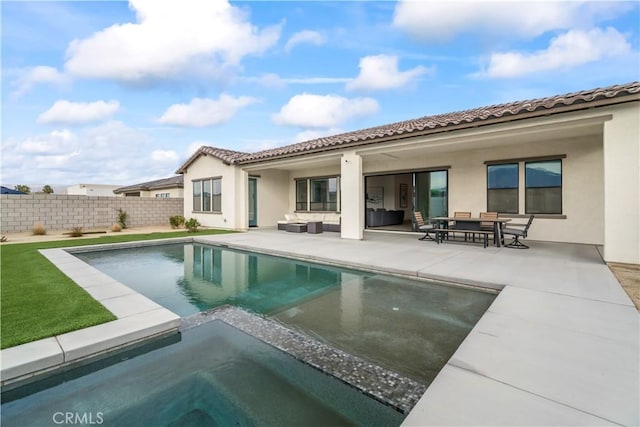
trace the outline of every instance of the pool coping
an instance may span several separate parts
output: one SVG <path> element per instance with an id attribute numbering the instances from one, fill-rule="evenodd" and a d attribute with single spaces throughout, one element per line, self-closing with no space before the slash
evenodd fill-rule
<path id="1" fill-rule="evenodd" d="M 46 373 L 114 351 L 181 330 L 185 318 L 181 317 L 81 260 L 72 254 L 117 249 L 156 246 L 177 243 L 195 243 L 235 250 L 247 251 L 284 258 L 414 279 L 434 281 L 446 286 L 454 286 L 495 293 L 503 286 L 499 285 L 486 286 L 482 283 L 469 281 L 465 283 L 453 282 L 434 277 L 416 276 L 404 270 L 384 270 L 361 264 L 342 262 L 336 262 L 311 256 L 298 256 L 289 252 L 261 250 L 241 245 L 212 242 L 195 236 L 130 242 L 114 243 L 39 250 L 55 266 L 116 316 L 117 320 L 1 350 L 2 367 L 0 373 L 0 386 L 9 388 L 21 385 Z M 213 315 L 255 337 L 328 374 L 333 376 L 406 415 L 424 393 L 426 387 L 422 384 L 352 355 L 322 344 L 333 352 L 348 356 L 348 362 L 376 374 L 382 378 L 384 385 L 376 389 L 358 376 L 358 372 L 344 374 L 319 363 L 322 358 L 305 356 L 300 350 L 273 340 L 250 325 L 244 314 L 232 310 L 230 314 L 212 308 Z M 309 338 L 315 347 L 321 344 Z M 288 330 L 289 336 L 295 332 Z"/>
<path id="2" fill-rule="evenodd" d="M 182 238 L 180 240 L 280 256 L 324 264 L 433 280 L 481 288 L 487 284 L 473 279 L 480 277 L 493 281 L 493 290 L 502 288 L 499 295 L 436 378 L 402 425 L 478 424 L 507 425 L 522 423 L 581 425 L 592 424 L 634 424 L 638 417 L 638 406 L 634 397 L 638 397 L 638 313 L 609 270 L 596 259 L 574 257 L 573 251 L 583 254 L 584 247 L 560 245 L 543 257 L 534 246 L 526 258 L 513 251 L 472 252 L 463 250 L 456 254 L 423 246 L 419 250 L 403 241 L 393 247 L 405 257 L 398 263 L 375 250 L 370 264 L 364 265 L 354 260 L 368 257 L 348 255 L 360 242 L 336 241 L 324 235 L 295 236 L 273 245 L 274 232 L 257 232 L 247 244 L 247 234 Z M 175 238 L 129 243 L 134 246 L 169 243 Z M 577 279 L 587 282 L 578 289 L 574 285 Z M 468 265 L 468 274 L 459 270 L 459 265 Z M 436 256 L 435 261 L 423 262 L 425 256 Z M 539 246 L 545 250 L 553 249 L 543 241 Z M 558 256 L 559 251 L 567 251 L 569 257 Z M 511 276 L 527 270 L 531 275 Z M 120 248 L 125 244 L 100 245 Z M 591 392 L 594 385 L 598 386 L 597 393 Z M 478 269 L 478 261 L 482 261 L 483 269 Z M 607 361 L 613 353 L 616 361 Z M 432 271 L 443 273 L 435 276 Z"/>
<path id="3" fill-rule="evenodd" d="M 86 360 L 102 354 L 170 333 L 177 333 L 181 322 L 181 317 L 105 274 L 72 255 L 75 252 L 99 250 L 114 248 L 149 246 L 171 243 L 191 242 L 193 238 L 187 237 L 109 244 L 38 250 L 41 254 L 51 262 L 63 273 L 116 316 L 116 320 L 16 346 L 0 350 L 0 358 L 2 365 L 0 372 L 0 386 L 4 387 L 23 382 L 50 371 Z"/>

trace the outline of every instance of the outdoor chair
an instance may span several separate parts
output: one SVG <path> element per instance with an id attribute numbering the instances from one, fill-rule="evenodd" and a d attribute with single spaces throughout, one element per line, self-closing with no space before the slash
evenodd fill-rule
<path id="1" fill-rule="evenodd" d="M 454 213 L 454 218 L 471 218 L 471 212 L 457 211 L 455 212 Z M 464 233 L 465 241 L 467 240 L 468 234 L 469 233 Z M 456 223 L 457 222 L 453 221 L 453 227 L 451 228 L 455 228 Z M 455 240 L 455 232 L 453 232 L 453 237 Z"/>
<path id="2" fill-rule="evenodd" d="M 494 244 L 496 243 L 496 239 L 497 237 L 495 234 L 495 223 L 493 222 L 481 222 L 480 225 L 480 230 L 485 231 L 489 231 L 494 232 Z M 483 219 L 483 218 L 490 219 L 497 219 L 498 217 L 498 213 L 496 212 L 480 212 L 480 218 Z"/>
<path id="3" fill-rule="evenodd" d="M 504 246 L 506 247 L 521 249 L 526 249 L 530 248 L 519 240 L 520 236 L 523 239 L 527 237 L 528 230 L 530 227 L 534 218 L 532 214 L 526 224 L 510 224 L 510 227 L 503 228 L 502 233 L 504 235 L 506 234 L 514 236 L 512 242 Z M 524 227 L 522 228 L 511 228 L 513 227 Z"/>
<path id="4" fill-rule="evenodd" d="M 418 240 L 436 240 L 428 234 L 435 229 L 434 224 L 427 224 L 424 220 L 422 216 L 421 212 L 414 212 L 413 215 L 416 226 L 418 230 L 426 234 Z"/>

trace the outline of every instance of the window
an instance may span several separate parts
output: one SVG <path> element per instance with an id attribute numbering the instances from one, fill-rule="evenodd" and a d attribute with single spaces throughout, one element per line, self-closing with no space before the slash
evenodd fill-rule
<path id="1" fill-rule="evenodd" d="M 487 165 L 487 211 L 493 212 L 517 214 L 519 209 L 518 204 L 519 172 L 519 167 L 518 163 L 511 163 L 507 164 Z"/>
<path id="2" fill-rule="evenodd" d="M 296 180 L 296 211 L 339 211 L 339 177 L 329 177 L 327 178 L 308 178 Z"/>
<path id="3" fill-rule="evenodd" d="M 158 193 L 154 196 L 157 198 L 170 198 L 170 193 Z"/>
<path id="4" fill-rule="evenodd" d="M 194 181 L 193 184 L 193 211 L 201 211 L 202 209 L 201 205 L 202 201 L 201 189 L 202 185 L 202 181 Z"/>
<path id="5" fill-rule="evenodd" d="M 548 161 L 535 161 L 525 163 L 525 214 L 562 214 L 562 165 L 561 160 L 550 160 Z"/>
<path id="6" fill-rule="evenodd" d="M 214 178 L 212 179 L 208 179 L 193 181 L 193 211 L 198 212 L 221 212 L 221 178 Z"/>
<path id="7" fill-rule="evenodd" d="M 296 210 L 300 211 L 304 211 L 308 210 L 307 197 L 307 187 L 308 183 L 306 179 L 302 180 L 296 180 Z"/>

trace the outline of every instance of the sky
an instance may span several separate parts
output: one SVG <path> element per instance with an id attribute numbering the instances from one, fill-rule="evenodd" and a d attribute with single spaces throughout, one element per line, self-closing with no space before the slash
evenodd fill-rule
<path id="1" fill-rule="evenodd" d="M 429 115 L 572 92 L 640 80 L 639 50 L 640 2 L 420 1 L 305 1 L 135 0 L 125 1 L 1 1 L 1 133 L 0 184 L 54 185 L 95 184 L 129 185 L 171 176 L 202 144 L 250 153 L 326 136 Z"/>

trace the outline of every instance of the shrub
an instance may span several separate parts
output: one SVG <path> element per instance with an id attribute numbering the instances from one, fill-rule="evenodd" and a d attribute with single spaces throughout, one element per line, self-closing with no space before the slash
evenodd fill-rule
<path id="1" fill-rule="evenodd" d="M 74 227 L 70 230 L 72 231 L 69 233 L 71 237 L 79 237 L 83 236 L 83 232 L 82 227 Z"/>
<path id="2" fill-rule="evenodd" d="M 193 218 L 191 218 L 185 222 L 185 227 L 187 228 L 188 232 L 196 232 L 199 230 L 197 230 L 200 225 L 200 224 L 197 219 Z"/>
<path id="3" fill-rule="evenodd" d="M 113 225 L 112 223 L 111 231 L 114 232 L 121 232 L 122 230 L 122 226 L 118 223 L 114 223 Z"/>
<path id="4" fill-rule="evenodd" d="M 46 234 L 46 230 L 43 224 L 39 223 L 37 223 L 33 228 L 32 233 L 33 231 L 33 235 L 44 235 Z"/>
<path id="5" fill-rule="evenodd" d="M 177 215 L 173 216 L 170 216 L 169 219 L 170 224 L 172 229 L 176 229 L 179 228 L 185 224 L 185 217 L 181 215 Z"/>
<path id="6" fill-rule="evenodd" d="M 7 242 L 8 240 L 7 236 L 3 236 L 5 235 L 1 236 L 0 241 L 1 242 Z"/>
<path id="7" fill-rule="evenodd" d="M 127 212 L 120 208 L 118 209 L 117 210 L 117 220 L 118 224 L 123 228 L 121 229 L 125 229 L 127 228 L 127 224 L 126 224 L 128 217 L 128 216 Z"/>

